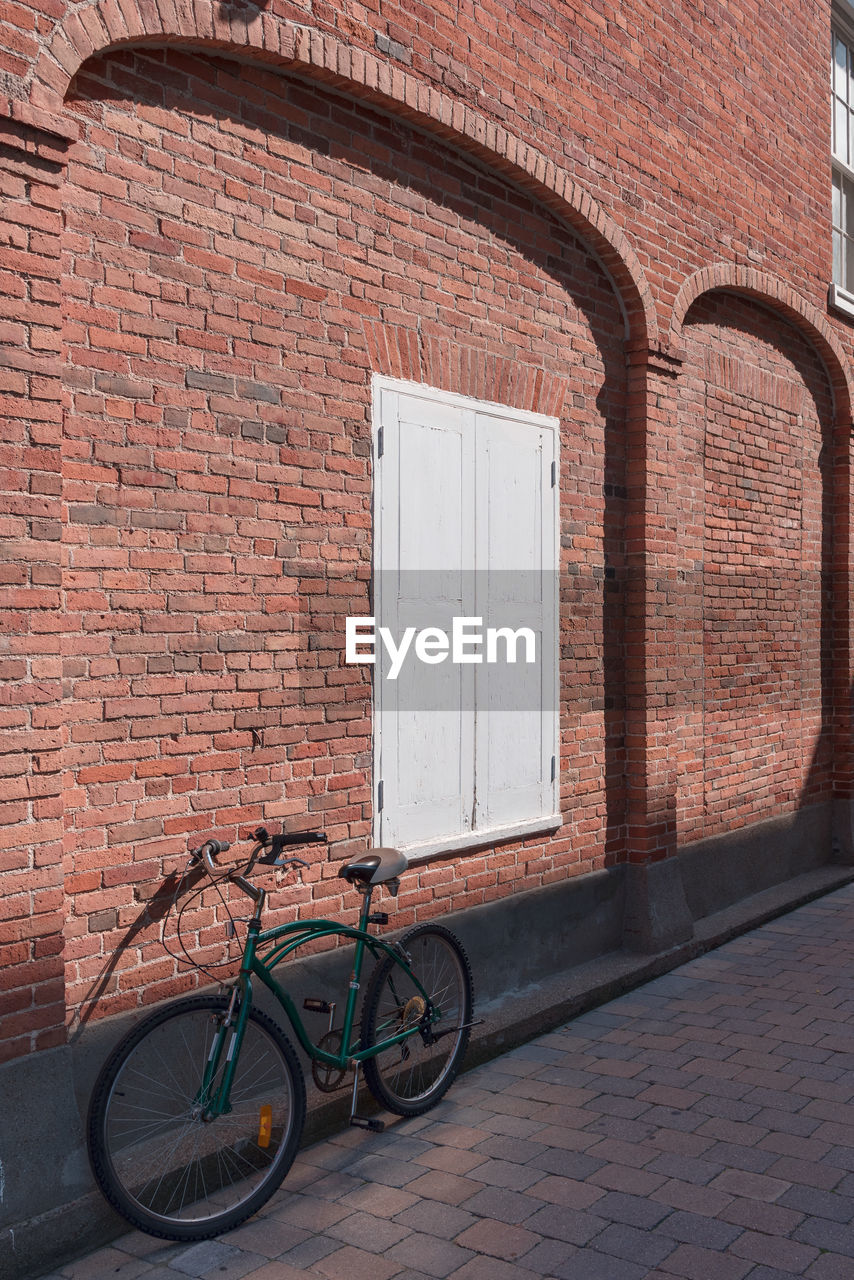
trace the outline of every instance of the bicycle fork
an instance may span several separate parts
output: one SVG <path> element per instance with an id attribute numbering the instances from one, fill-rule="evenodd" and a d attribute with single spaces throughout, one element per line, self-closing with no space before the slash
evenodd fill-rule
<path id="1" fill-rule="evenodd" d="M 232 989 L 229 1004 L 218 1031 L 214 1037 L 204 1072 L 202 1085 L 195 1098 L 196 1105 L 201 1108 L 200 1118 L 207 1122 L 231 1111 L 230 1094 L 238 1057 L 252 1003 L 250 970 L 254 958 L 256 941 L 260 926 L 260 912 L 265 894 L 265 890 L 258 890 L 255 913 L 250 921 L 244 960 L 237 982 Z M 225 1058 L 220 1085 L 214 1091 L 214 1084 L 222 1062 L 225 1047 Z"/>
<path id="2" fill-rule="evenodd" d="M 253 913 L 248 922 L 248 933 L 240 973 L 231 994 L 229 1005 L 220 1031 L 216 1036 L 206 1068 L 199 1104 L 203 1106 L 202 1118 L 208 1121 L 231 1111 L 230 1093 L 237 1061 L 252 1002 L 251 983 L 251 970 L 255 956 L 257 939 L 261 926 L 261 918 L 267 895 L 266 890 L 253 885 L 242 876 L 233 876 L 234 883 L 255 902 Z M 237 1017 L 228 1041 L 222 1080 L 214 1098 L 210 1099 L 210 1090 L 217 1073 L 222 1056 L 223 1044 L 234 1019 L 234 1010 L 239 998 Z"/>
<path id="3" fill-rule="evenodd" d="M 222 1018 L 217 1018 L 219 1025 L 213 1037 L 204 1069 L 201 1085 L 194 1098 L 194 1113 L 198 1119 L 209 1121 L 231 1110 L 229 1096 L 240 1032 L 240 1018 L 234 1021 L 234 1010 L 238 997 L 238 988 L 234 987 L 228 1007 Z M 218 1087 L 214 1086 L 224 1057 L 225 1061 L 223 1077 Z"/>

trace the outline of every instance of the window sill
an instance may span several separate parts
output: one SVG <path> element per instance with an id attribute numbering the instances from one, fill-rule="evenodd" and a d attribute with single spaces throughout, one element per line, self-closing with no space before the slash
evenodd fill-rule
<path id="1" fill-rule="evenodd" d="M 398 847 L 412 865 L 445 853 L 468 850 L 505 842 L 540 833 L 545 834 L 553 832 L 563 825 L 563 817 L 559 812 L 514 824 L 481 831 L 464 833 L 456 836 L 412 845 L 402 844 Z"/>
<path id="2" fill-rule="evenodd" d="M 834 283 L 829 286 L 828 305 L 834 310 L 844 315 L 848 318 L 854 320 L 854 295 Z"/>

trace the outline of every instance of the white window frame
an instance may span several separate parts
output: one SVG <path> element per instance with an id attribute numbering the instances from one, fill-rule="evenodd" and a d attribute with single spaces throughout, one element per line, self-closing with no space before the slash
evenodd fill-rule
<path id="1" fill-rule="evenodd" d="M 835 209 L 831 211 L 833 250 L 832 280 L 828 296 L 830 306 L 850 317 L 854 317 L 854 279 L 845 279 L 846 241 L 850 241 L 854 249 L 854 235 L 846 232 L 846 205 L 850 202 L 854 205 L 854 6 L 846 0 L 835 0 L 831 32 L 830 77 L 831 123 L 831 168 L 834 189 L 839 182 L 839 216 L 837 221 Z M 836 92 L 836 49 L 838 40 L 846 47 L 849 72 L 847 79 L 847 91 L 844 99 Z M 848 107 L 846 156 L 840 154 L 837 139 L 837 121 L 843 118 Z M 837 268 L 837 242 L 841 236 L 839 259 L 841 270 Z"/>
<path id="2" fill-rule="evenodd" d="M 528 819 L 497 826 L 460 831 L 450 837 L 413 843 L 400 842 L 398 846 L 412 864 L 442 853 L 481 847 L 539 833 L 550 833 L 564 824 L 559 805 L 560 760 L 559 667 L 559 602 L 558 579 L 560 559 L 559 468 L 560 419 L 445 391 L 422 384 L 374 374 L 372 380 L 373 461 L 373 506 L 374 614 L 382 616 L 383 557 L 381 508 L 384 484 L 381 457 L 383 446 L 382 398 L 385 390 L 407 394 L 504 418 L 515 423 L 527 423 L 550 432 L 553 440 L 554 547 L 553 551 L 554 587 L 553 614 L 555 630 L 553 671 L 548 675 L 552 682 L 553 730 L 550 788 L 551 812 L 537 814 Z M 380 791 L 383 781 L 383 749 L 380 728 L 383 711 L 383 682 L 374 666 L 373 724 L 373 840 L 376 845 L 383 845 L 383 798 Z"/>

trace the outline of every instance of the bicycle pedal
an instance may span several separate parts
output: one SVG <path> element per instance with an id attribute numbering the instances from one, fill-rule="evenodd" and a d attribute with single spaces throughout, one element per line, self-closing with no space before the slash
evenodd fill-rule
<path id="1" fill-rule="evenodd" d="M 385 1125 L 383 1121 L 373 1118 L 368 1118 L 354 1115 L 350 1117 L 350 1126 L 363 1128 L 375 1132 L 379 1133 L 384 1131 Z"/>
<path id="2" fill-rule="evenodd" d="M 373 912 L 368 917 L 368 923 L 375 925 L 387 925 L 389 921 L 389 915 L 385 912 Z"/>
<path id="3" fill-rule="evenodd" d="M 304 998 L 303 1008 L 307 1011 L 328 1014 L 331 1007 L 327 1001 L 316 998 Z"/>

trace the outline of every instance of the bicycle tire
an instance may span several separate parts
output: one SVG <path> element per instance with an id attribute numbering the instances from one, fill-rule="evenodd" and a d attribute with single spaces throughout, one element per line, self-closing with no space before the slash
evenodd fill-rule
<path id="1" fill-rule="evenodd" d="M 404 1116 L 418 1116 L 434 1106 L 446 1092 L 460 1069 L 468 1044 L 473 1002 L 473 984 L 470 964 L 460 941 L 443 926 L 425 924 L 413 928 L 401 938 L 399 946 L 411 956 L 410 970 L 416 975 L 440 1016 L 430 1029 L 436 1036 L 432 1043 L 418 1031 L 402 1043 L 364 1061 L 364 1078 L 377 1102 L 391 1112 Z M 424 1001 L 413 981 L 391 955 L 380 959 L 368 983 L 363 1014 L 362 1049 L 369 1047 L 423 1018 Z"/>
<path id="2" fill-rule="evenodd" d="M 93 1172 L 107 1200 L 134 1226 L 153 1236 L 180 1241 L 203 1241 L 234 1227 L 257 1211 L 279 1187 L 296 1154 L 305 1118 L 305 1086 L 295 1051 L 278 1025 L 260 1010 L 251 1009 L 234 1076 L 228 1114 L 205 1121 L 198 1097 L 204 1070 L 229 1003 L 227 998 L 199 996 L 169 1004 L 143 1020 L 122 1039 L 106 1062 L 95 1084 L 88 1116 L 88 1147 Z M 224 1041 L 213 1085 L 220 1079 L 228 1048 Z"/>

